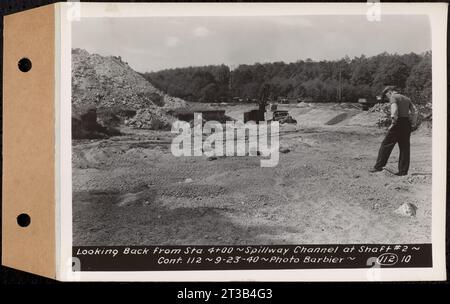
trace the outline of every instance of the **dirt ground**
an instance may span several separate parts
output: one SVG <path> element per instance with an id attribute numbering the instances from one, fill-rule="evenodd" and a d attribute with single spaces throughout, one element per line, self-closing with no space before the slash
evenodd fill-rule
<path id="1" fill-rule="evenodd" d="M 124 130 L 126 135 L 103 140 L 73 140 L 73 242 L 74 246 L 101 245 L 203 245 L 357 243 L 418 243 L 431 242 L 431 130 L 424 127 L 413 133 L 411 139 L 411 168 L 408 176 L 398 177 L 386 171 L 372 174 L 367 171 L 374 164 L 378 149 L 385 131 L 374 126 L 374 117 L 351 107 L 345 108 L 332 105 L 319 106 L 286 107 L 297 120 L 297 125 L 281 125 L 280 145 L 289 147 L 290 153 L 281 153 L 278 166 L 271 168 L 260 168 L 260 157 L 220 157 L 211 161 L 205 157 L 173 157 L 170 151 L 172 134 L 166 131 Z M 402 218 L 393 211 L 406 201 L 418 207 L 416 216 Z M 227 115 L 237 119 L 251 106 L 226 106 Z M 395 171 L 398 159 L 398 147 L 392 153 L 388 167 Z"/>

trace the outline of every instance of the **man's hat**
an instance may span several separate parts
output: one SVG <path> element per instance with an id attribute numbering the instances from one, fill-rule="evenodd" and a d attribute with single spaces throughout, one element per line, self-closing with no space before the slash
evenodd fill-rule
<path id="1" fill-rule="evenodd" d="M 390 85 L 391 86 L 386 86 L 383 90 L 381 94 L 381 96 L 385 96 L 388 92 L 396 89 L 396 86 Z"/>

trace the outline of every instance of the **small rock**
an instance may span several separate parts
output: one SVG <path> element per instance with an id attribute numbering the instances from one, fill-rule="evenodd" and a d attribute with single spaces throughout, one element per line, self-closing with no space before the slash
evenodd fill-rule
<path id="1" fill-rule="evenodd" d="M 280 153 L 289 153 L 291 150 L 287 147 L 280 147 L 279 150 Z"/>
<path id="2" fill-rule="evenodd" d="M 186 178 L 185 181 L 185 183 L 190 183 L 194 181 L 190 178 Z"/>
<path id="3" fill-rule="evenodd" d="M 397 186 L 393 188 L 397 191 L 408 191 L 408 188 L 407 188 L 403 186 Z"/>
<path id="4" fill-rule="evenodd" d="M 209 156 L 207 159 L 208 161 L 217 160 L 217 157 L 215 156 Z"/>
<path id="5" fill-rule="evenodd" d="M 139 198 L 139 193 L 128 193 L 123 195 L 122 195 L 118 204 L 117 205 L 121 207 L 130 205 L 136 202 Z"/>
<path id="6" fill-rule="evenodd" d="M 415 204 L 407 203 L 403 203 L 401 206 L 394 211 L 395 214 L 406 217 L 411 217 L 416 215 L 417 206 L 413 205 Z"/>
<path id="7" fill-rule="evenodd" d="M 158 219 L 162 219 L 160 218 L 163 216 L 159 215 L 157 217 Z"/>
<path id="8" fill-rule="evenodd" d="M 356 174 L 352 177 L 355 178 L 360 178 L 360 175 Z"/>

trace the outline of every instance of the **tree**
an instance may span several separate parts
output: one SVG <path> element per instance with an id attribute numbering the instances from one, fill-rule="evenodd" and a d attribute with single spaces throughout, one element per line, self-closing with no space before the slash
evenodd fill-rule
<path id="1" fill-rule="evenodd" d="M 351 83 L 355 85 L 369 84 L 372 83 L 373 79 L 373 73 L 370 69 L 370 67 L 367 60 L 362 60 L 364 61 L 360 61 L 355 65 L 351 78 Z"/>
<path id="2" fill-rule="evenodd" d="M 273 90 L 272 86 L 270 84 L 266 83 L 260 87 L 259 94 L 259 100 L 264 102 L 268 100 L 270 97 L 270 95 Z"/>
<path id="3" fill-rule="evenodd" d="M 219 99 L 218 92 L 218 87 L 217 85 L 213 83 L 209 83 L 209 84 L 202 88 L 199 95 L 200 95 L 199 101 L 202 102 L 214 102 L 218 100 Z"/>
<path id="4" fill-rule="evenodd" d="M 426 54 L 420 62 L 412 68 L 411 72 L 406 82 L 406 91 L 409 96 L 416 102 L 420 104 L 425 104 L 432 101 L 432 71 L 431 54 Z"/>
<path id="5" fill-rule="evenodd" d="M 377 70 L 374 77 L 374 81 L 373 86 L 380 87 L 388 85 L 394 85 L 400 88 L 405 88 L 406 80 L 409 74 L 409 70 L 407 65 L 401 61 L 398 56 L 394 56 L 386 58 L 381 64 Z"/>
<path id="6" fill-rule="evenodd" d="M 244 64 L 240 65 L 232 71 L 225 65 L 194 67 L 172 69 L 149 73 L 145 73 L 144 77 L 156 87 L 171 95 L 195 102 L 207 102 L 217 100 L 228 100 L 232 97 L 260 99 L 263 87 L 268 86 L 265 98 L 287 97 L 292 98 L 311 98 L 317 102 L 338 102 L 341 94 L 342 101 L 357 102 L 358 98 L 374 98 L 387 85 L 395 85 L 403 89 L 420 103 L 431 101 L 431 53 L 421 54 L 412 53 L 403 55 L 391 54 L 385 52 L 375 56 L 369 57 L 362 55 L 351 60 L 348 56 L 339 60 L 329 61 L 323 60 L 318 62 L 308 59 L 287 64 L 283 62 Z"/>

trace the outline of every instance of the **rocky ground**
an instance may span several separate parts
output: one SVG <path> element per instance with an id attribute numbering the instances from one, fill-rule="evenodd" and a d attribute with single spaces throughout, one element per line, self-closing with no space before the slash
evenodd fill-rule
<path id="1" fill-rule="evenodd" d="M 412 135 L 411 169 L 409 176 L 397 177 L 387 171 L 371 174 L 367 170 L 373 165 L 384 131 L 374 126 L 378 116 L 374 113 L 363 112 L 352 106 L 334 105 L 314 106 L 305 105 L 298 107 L 287 107 L 298 123 L 282 125 L 280 136 L 282 146 L 290 148 L 281 154 L 279 164 L 274 168 L 260 168 L 260 157 L 220 157 L 212 160 L 205 157 L 173 157 L 170 151 L 171 131 L 153 131 L 122 128 L 123 135 L 99 140 L 73 140 L 73 242 L 75 246 L 90 245 L 279 244 L 360 243 L 414 243 L 429 242 L 431 233 L 431 129 L 424 125 Z M 225 106 L 228 116 L 238 119 L 249 106 Z M 415 215 L 395 212 L 404 203 L 412 204 L 417 208 Z M 399 153 L 396 146 L 387 167 L 395 171 Z"/>

